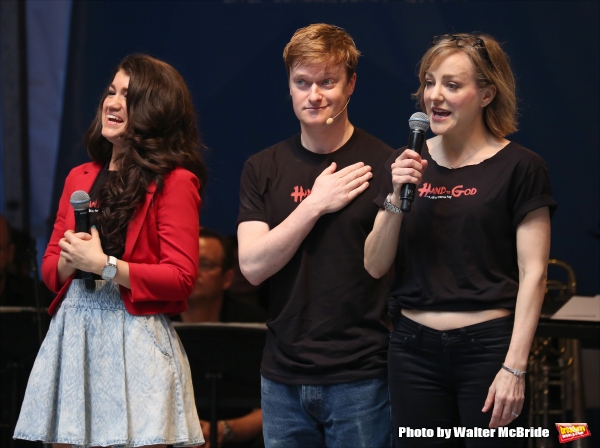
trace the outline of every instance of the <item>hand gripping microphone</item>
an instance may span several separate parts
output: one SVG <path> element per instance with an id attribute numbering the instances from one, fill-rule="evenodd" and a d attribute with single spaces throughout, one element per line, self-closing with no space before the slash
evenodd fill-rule
<path id="1" fill-rule="evenodd" d="M 89 207 L 90 203 L 90 196 L 84 191 L 78 190 L 71 195 L 70 202 L 74 210 L 75 218 L 75 232 L 85 232 L 89 234 L 91 233 L 90 228 Z M 85 282 L 86 289 L 95 289 L 95 281 L 92 273 L 81 271 L 82 277 Z"/>
<path id="2" fill-rule="evenodd" d="M 408 141 L 408 149 L 414 150 L 420 155 L 425 138 L 425 134 L 429 126 L 429 121 L 426 114 L 421 112 L 417 112 L 410 117 L 409 122 L 410 131 Z M 403 213 L 407 213 L 410 212 L 415 193 L 416 185 L 414 184 L 403 184 L 400 193 L 401 204 L 400 208 Z"/>

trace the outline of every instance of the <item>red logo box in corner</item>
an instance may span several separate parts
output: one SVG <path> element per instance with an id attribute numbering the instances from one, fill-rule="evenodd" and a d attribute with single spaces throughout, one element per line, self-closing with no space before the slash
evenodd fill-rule
<path id="1" fill-rule="evenodd" d="M 590 436 L 591 434 L 588 428 L 588 423 L 555 423 L 558 433 L 558 438 L 560 443 L 564 443 L 572 441 L 578 439 Z"/>

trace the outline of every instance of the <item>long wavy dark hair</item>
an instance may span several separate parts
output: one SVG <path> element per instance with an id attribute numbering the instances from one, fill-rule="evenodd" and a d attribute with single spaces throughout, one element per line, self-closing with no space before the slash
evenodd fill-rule
<path id="1" fill-rule="evenodd" d="M 120 70 L 130 77 L 126 100 L 127 124 L 120 138 L 127 143 L 125 150 L 115 159 L 119 170 L 102 190 L 100 198 L 101 212 L 99 219 L 100 229 L 109 241 L 108 250 L 120 252 L 124 249 L 124 230 L 132 219 L 138 205 L 143 202 L 150 185 L 154 182 L 159 193 L 164 185 L 164 177 L 177 167 L 183 167 L 196 175 L 201 185 L 200 190 L 205 186 L 207 178 L 206 166 L 200 154 L 203 147 L 199 137 L 194 109 L 188 88 L 181 75 L 169 64 L 146 55 L 138 54 L 128 56 L 115 68 L 111 81 Z M 109 91 L 108 86 L 102 96 L 96 116 L 84 137 L 84 142 L 91 159 L 104 165 L 110 162 L 112 155 L 112 145 L 102 134 L 102 108 Z"/>

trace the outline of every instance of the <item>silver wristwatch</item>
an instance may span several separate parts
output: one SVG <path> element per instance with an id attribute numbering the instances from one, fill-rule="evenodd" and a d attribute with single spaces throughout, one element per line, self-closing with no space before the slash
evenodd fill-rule
<path id="1" fill-rule="evenodd" d="M 116 275 L 117 273 L 117 261 L 116 257 L 112 256 L 107 256 L 107 260 L 106 264 L 102 270 L 101 276 L 103 280 L 111 281 Z"/>
<path id="2" fill-rule="evenodd" d="M 232 441 L 233 441 L 234 437 L 233 431 L 229 425 L 225 420 L 221 420 L 220 422 L 223 426 L 223 431 L 222 444 L 224 445 Z"/>
<path id="3" fill-rule="evenodd" d="M 389 193 L 391 194 L 388 194 L 384 202 L 384 209 L 388 210 L 396 214 L 403 214 L 403 213 L 399 207 L 397 207 L 390 202 L 391 197 L 393 193 Z"/>

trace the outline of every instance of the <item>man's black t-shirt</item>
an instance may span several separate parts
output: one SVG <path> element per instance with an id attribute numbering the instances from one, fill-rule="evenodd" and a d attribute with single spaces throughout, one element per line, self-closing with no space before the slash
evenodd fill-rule
<path id="1" fill-rule="evenodd" d="M 529 212 L 548 205 L 552 214 L 556 206 L 551 196 L 549 176 L 543 160 L 533 152 L 512 141 L 492 157 L 477 164 L 451 170 L 434 162 L 425 146 L 422 157 L 430 163 L 417 190 L 411 212 L 404 215 L 396 259 L 396 276 L 390 293 L 389 308 L 392 315 L 398 314 L 400 309 L 452 311 L 473 311 L 498 308 L 514 309 L 519 283 L 516 240 L 516 228 Z M 394 153 L 386 164 L 386 173 L 375 203 L 383 208 L 384 199 L 392 189 L 390 165 L 405 148 Z"/>
<path id="2" fill-rule="evenodd" d="M 334 161 L 338 170 L 361 161 L 372 167 L 373 176 L 369 188 L 340 211 L 322 216 L 304 240 L 291 260 L 270 279 L 270 297 L 267 339 L 260 373 L 270 380 L 286 384 L 334 384 L 386 376 L 388 330 L 381 320 L 385 305 L 387 282 L 373 279 L 364 268 L 364 242 L 371 229 L 378 210 L 373 203 L 385 163 L 392 151 L 390 147 L 360 129 L 356 129 L 349 141 L 335 152 L 327 154 L 315 154 L 302 146 L 299 134 L 253 156 L 246 162 L 241 179 L 239 223 L 245 221 L 264 221 L 272 229 L 284 221 L 310 192 L 316 178 Z"/>

